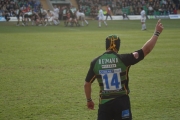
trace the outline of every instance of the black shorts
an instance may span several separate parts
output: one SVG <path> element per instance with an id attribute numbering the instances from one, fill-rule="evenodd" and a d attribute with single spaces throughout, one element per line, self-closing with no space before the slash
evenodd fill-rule
<path id="1" fill-rule="evenodd" d="M 111 14 L 107 13 L 106 12 L 106 16 L 111 16 Z"/>
<path id="2" fill-rule="evenodd" d="M 28 18 L 29 17 L 26 13 L 24 16 L 24 18 Z"/>
<path id="3" fill-rule="evenodd" d="M 123 95 L 125 96 L 119 97 L 108 102 L 104 104 L 100 104 L 99 106 L 98 113 L 98 119 L 96 120 L 132 120 L 132 116 L 130 104 L 130 100 L 128 95 Z"/>
<path id="4" fill-rule="evenodd" d="M 74 19 L 75 19 L 75 15 L 71 15 L 71 18 Z"/>
<path id="5" fill-rule="evenodd" d="M 63 16 L 63 20 L 67 20 L 67 16 Z"/>

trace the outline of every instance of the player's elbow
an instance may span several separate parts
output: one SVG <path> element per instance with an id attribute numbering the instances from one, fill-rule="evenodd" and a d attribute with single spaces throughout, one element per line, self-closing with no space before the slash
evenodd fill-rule
<path id="1" fill-rule="evenodd" d="M 91 87 L 91 82 L 85 82 L 84 87 L 84 88 L 88 88 Z"/>
<path id="2" fill-rule="evenodd" d="M 148 47 L 143 49 L 142 48 L 144 55 L 144 57 L 150 53 L 152 49 Z"/>

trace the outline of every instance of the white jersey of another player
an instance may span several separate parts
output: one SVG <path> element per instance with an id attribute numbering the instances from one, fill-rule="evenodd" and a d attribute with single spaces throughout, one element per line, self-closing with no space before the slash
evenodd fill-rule
<path id="1" fill-rule="evenodd" d="M 76 13 L 76 14 L 78 21 L 80 17 L 83 18 L 85 17 L 85 14 L 83 12 L 79 12 L 79 9 Z"/>
<path id="2" fill-rule="evenodd" d="M 104 14 L 102 9 L 100 9 L 98 14 L 99 20 L 104 20 Z"/>
<path id="3" fill-rule="evenodd" d="M 102 9 L 100 7 L 99 11 L 98 16 L 99 23 L 98 21 L 98 26 L 101 27 L 101 21 L 102 23 L 102 20 L 107 27 L 107 24 L 105 20 L 104 19 L 104 14 Z"/>
<path id="4" fill-rule="evenodd" d="M 48 20 L 51 21 L 52 20 L 56 26 L 57 25 L 60 23 L 57 16 L 55 12 L 53 11 L 48 10 L 48 13 L 51 18 Z"/>
<path id="5" fill-rule="evenodd" d="M 59 9 L 58 8 L 54 8 L 54 12 L 56 17 L 60 16 L 59 15 Z"/>
<path id="6" fill-rule="evenodd" d="M 56 14 L 54 12 L 50 10 L 48 13 L 49 16 L 52 17 Z"/>
<path id="7" fill-rule="evenodd" d="M 87 26 L 88 24 L 88 22 L 85 18 L 85 14 L 84 13 L 79 11 L 78 9 L 76 13 L 77 20 L 80 20 L 80 16 L 81 18 L 82 24 L 80 25 L 84 26 L 84 22 L 85 22 Z"/>
<path id="8" fill-rule="evenodd" d="M 146 15 L 145 10 L 142 10 L 140 14 L 141 16 L 141 22 L 145 22 L 146 20 Z"/>
<path id="9" fill-rule="evenodd" d="M 42 14 L 45 16 L 43 17 L 47 19 L 49 17 L 47 11 L 48 10 L 43 10 Z"/>

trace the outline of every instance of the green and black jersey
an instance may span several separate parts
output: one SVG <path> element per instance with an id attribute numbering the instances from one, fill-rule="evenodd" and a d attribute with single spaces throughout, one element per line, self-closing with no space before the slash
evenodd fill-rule
<path id="1" fill-rule="evenodd" d="M 142 49 L 135 51 L 139 53 L 139 58 L 137 59 L 135 59 L 132 53 L 128 54 L 118 54 L 112 51 L 108 52 L 106 52 L 100 56 L 96 58 L 92 61 L 87 75 L 85 80 L 87 81 L 85 82 L 92 82 L 96 79 L 97 79 L 100 87 L 100 104 L 106 103 L 106 102 L 115 98 L 118 97 L 129 94 L 129 90 L 128 83 L 129 81 L 128 74 L 130 66 L 135 64 L 137 63 L 144 58 L 144 55 Z"/>

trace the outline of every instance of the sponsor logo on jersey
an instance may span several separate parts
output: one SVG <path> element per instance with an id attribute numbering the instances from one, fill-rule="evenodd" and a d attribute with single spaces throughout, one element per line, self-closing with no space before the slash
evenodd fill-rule
<path id="1" fill-rule="evenodd" d="M 118 63 L 118 58 L 111 58 L 107 59 L 99 59 L 99 64 L 113 64 Z"/>
<path id="2" fill-rule="evenodd" d="M 129 110 L 128 108 L 127 110 L 123 110 L 122 113 L 122 119 L 129 118 L 130 115 Z"/>
<path id="3" fill-rule="evenodd" d="M 102 68 L 115 68 L 116 66 L 116 64 L 109 64 L 105 65 L 102 65 Z"/>

